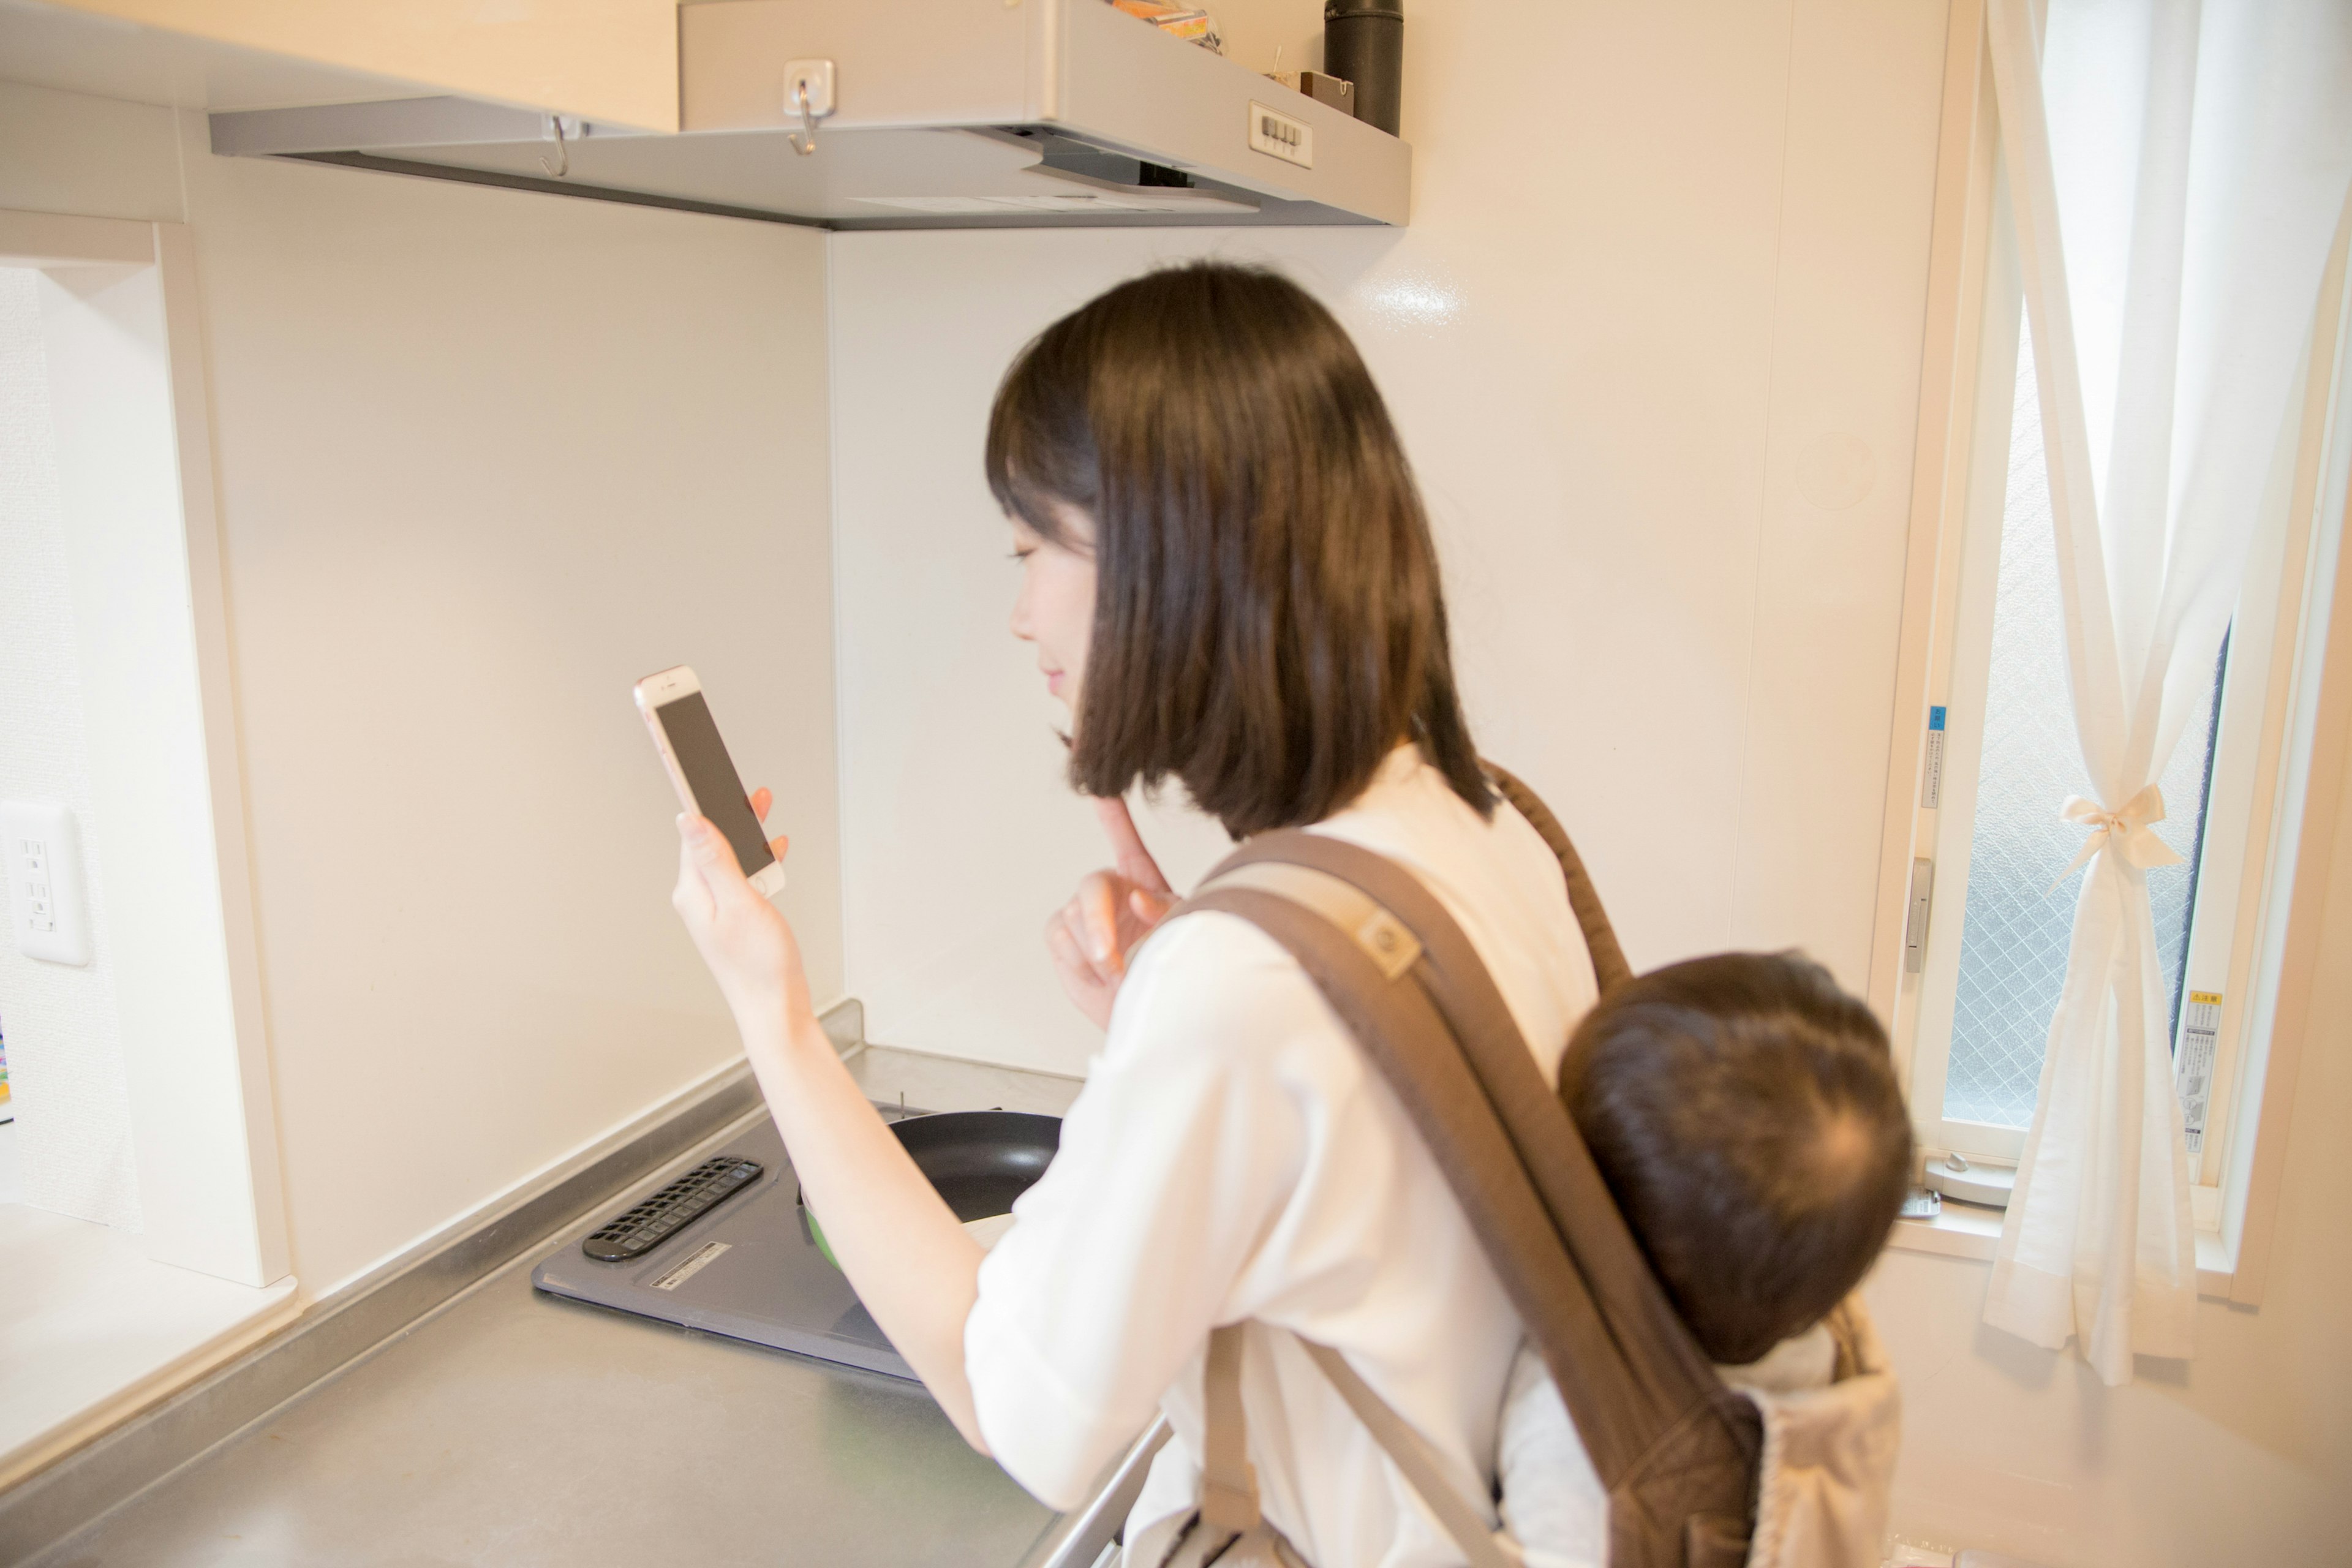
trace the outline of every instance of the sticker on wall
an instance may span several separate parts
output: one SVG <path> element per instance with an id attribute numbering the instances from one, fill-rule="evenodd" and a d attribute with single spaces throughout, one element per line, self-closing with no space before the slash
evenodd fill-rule
<path id="1" fill-rule="evenodd" d="M 2190 991 L 2185 1009 L 2176 1062 L 2177 1090 L 2182 1109 L 2187 1152 L 2193 1158 L 2201 1153 L 2223 998 L 2221 993 Z"/>
<path id="2" fill-rule="evenodd" d="M 1926 810 L 1939 809 L 1945 751 L 1947 708 L 1933 705 L 1929 710 L 1928 729 L 1926 744 L 1920 807 Z"/>

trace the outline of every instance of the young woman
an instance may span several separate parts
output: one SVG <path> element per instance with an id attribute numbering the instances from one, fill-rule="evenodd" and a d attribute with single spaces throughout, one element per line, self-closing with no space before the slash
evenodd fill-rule
<path id="1" fill-rule="evenodd" d="M 1463 1561 L 1297 1341 L 1333 1345 L 1434 1447 L 1464 1496 L 1492 1496 L 1497 1417 L 1521 1327 L 1447 1184 L 1394 1098 L 1294 961 L 1246 921 L 1205 911 L 1153 930 L 1174 899 L 1120 804 L 1126 791 L 1173 779 L 1235 837 L 1303 826 L 1374 848 L 1416 872 L 1468 933 L 1549 1076 L 1596 984 L 1551 851 L 1484 780 L 1454 686 L 1437 563 L 1411 472 L 1372 380 L 1337 321 L 1299 288 L 1265 270 L 1196 264 L 1127 282 L 1046 330 L 1010 369 L 992 413 L 986 463 L 1024 571 L 1012 625 L 1070 711 L 1070 782 L 1097 801 L 1118 866 L 1089 877 L 1045 931 L 1054 964 L 1073 1001 L 1108 1033 L 1063 1128 L 1060 1155 L 984 1258 L 863 1098 L 818 1028 L 789 925 L 744 882 L 722 837 L 688 817 L 676 903 L 726 994 L 796 1170 L 863 1301 L 963 1434 L 1045 1502 L 1066 1508 L 1162 1405 L 1176 1428 L 1129 1522 L 1129 1543 L 1195 1501 L 1203 1352 L 1212 1327 L 1245 1321 L 1242 1395 L 1265 1515 L 1316 1568 L 1433 1568 Z"/>

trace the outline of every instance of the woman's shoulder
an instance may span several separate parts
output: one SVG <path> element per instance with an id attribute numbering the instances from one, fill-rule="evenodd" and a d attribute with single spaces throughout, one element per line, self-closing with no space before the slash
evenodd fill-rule
<path id="1" fill-rule="evenodd" d="M 1296 984 L 1312 985 L 1295 958 L 1262 929 L 1244 917 L 1213 909 L 1182 912 L 1166 922 L 1133 954 L 1113 1017 L 1116 1029 L 1121 1010 L 1148 1006 L 1155 1012 L 1227 1015 L 1252 1003 L 1267 988 L 1286 989 Z"/>
<path id="2" fill-rule="evenodd" d="M 1305 1037 L 1345 1047 L 1347 1038 L 1309 978 L 1293 956 L 1251 921 L 1223 910 L 1205 910 L 1184 913 L 1168 921 L 1133 955 L 1111 1017 L 1105 1055 L 1117 1060 L 1175 1051 L 1190 1058 L 1263 1060 L 1271 1046 Z"/>

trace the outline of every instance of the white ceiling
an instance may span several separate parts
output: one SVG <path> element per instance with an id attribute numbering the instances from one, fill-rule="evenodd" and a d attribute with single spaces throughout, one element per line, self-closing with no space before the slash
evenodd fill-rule
<path id="1" fill-rule="evenodd" d="M 0 0 L 0 79 L 142 103 L 203 110 L 236 110 L 302 106 L 410 97 L 434 90 L 415 83 L 323 66 L 232 45 L 220 44 L 34 0 Z"/>

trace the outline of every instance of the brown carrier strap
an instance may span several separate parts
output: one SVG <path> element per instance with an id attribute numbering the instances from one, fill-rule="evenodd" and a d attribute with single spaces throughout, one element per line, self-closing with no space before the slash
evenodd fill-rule
<path id="1" fill-rule="evenodd" d="M 1538 833 L 1560 864 L 1571 907 L 1590 951 L 1599 989 L 1604 994 L 1633 976 L 1593 884 L 1577 851 L 1549 808 L 1527 784 L 1507 770 L 1490 763 L 1485 768 L 1500 792 Z"/>
<path id="2" fill-rule="evenodd" d="M 1224 1549 L 1258 1528 L 1261 1518 L 1254 1468 L 1246 1463 L 1246 1420 L 1239 1389 L 1244 1324 L 1233 1323 L 1212 1331 L 1204 1368 L 1204 1433 L 1200 1503 L 1195 1529 L 1181 1541 L 1198 1547 L 1202 1563 L 1222 1563 Z M 1515 1568 L 1479 1514 L 1445 1478 L 1441 1462 L 1426 1442 L 1330 1347 L 1293 1336 L 1370 1432 L 1473 1568 Z M 1168 1557 L 1163 1568 L 1188 1568 L 1180 1552 Z M 1289 1551 L 1286 1541 L 1276 1555 Z"/>
<path id="3" fill-rule="evenodd" d="M 1738 1562 L 1752 1515 L 1762 1427 L 1754 1405 L 1723 1385 L 1655 1281 L 1563 1106 L 1545 1083 L 1507 1006 L 1465 935 L 1416 877 L 1380 855 L 1328 836 L 1287 829 L 1250 839 L 1168 917 L 1213 909 L 1251 920 L 1297 959 L 1396 1093 L 1450 1182 L 1494 1268 L 1538 1346 L 1610 1498 L 1611 1563 L 1617 1568 L 1709 1568 Z M 1524 786 L 1497 770 L 1498 782 L 1558 854 L 1603 989 L 1624 978 L 1625 963 L 1599 901 L 1558 824 Z"/>
<path id="4" fill-rule="evenodd" d="M 1243 1342 L 1239 1324 L 1213 1331 L 1204 1366 L 1204 1406 L 1208 1413 L 1202 1459 L 1202 1522 L 1232 1537 L 1245 1533 L 1260 1523 L 1260 1507 L 1254 1467 L 1246 1459 L 1246 1430 L 1243 1422 L 1240 1389 Z"/>

